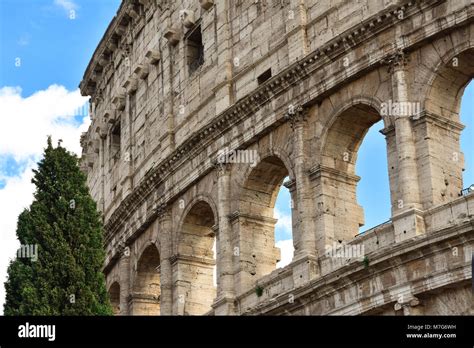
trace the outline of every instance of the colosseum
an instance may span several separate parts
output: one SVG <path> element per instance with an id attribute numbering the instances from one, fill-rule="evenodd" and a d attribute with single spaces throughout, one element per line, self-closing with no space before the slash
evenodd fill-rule
<path id="1" fill-rule="evenodd" d="M 474 190 L 464 189 L 462 175 L 465 159 L 460 147 L 460 104 L 463 91 L 474 75 L 474 4 L 472 0 L 123 0 L 94 53 L 80 85 L 82 94 L 91 97 L 91 125 L 80 141 L 83 149 L 81 166 L 104 221 L 106 256 L 104 268 L 110 297 L 117 315 L 428 315 L 473 314 L 472 283 L 472 258 L 474 239 Z M 355 173 L 358 149 L 369 128 L 382 119 L 386 147 L 391 207 L 391 220 L 359 234 L 365 215 L 355 196 L 359 178 Z M 290 264 L 277 269 L 281 251 L 275 245 L 274 201 L 282 183 L 290 191 L 294 253 Z M 364 253 L 336 258 L 326 252 L 333 244 Z"/>

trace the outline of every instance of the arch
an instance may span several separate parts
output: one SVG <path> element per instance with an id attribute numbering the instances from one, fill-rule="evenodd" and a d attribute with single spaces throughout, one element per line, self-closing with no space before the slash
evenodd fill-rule
<path id="1" fill-rule="evenodd" d="M 134 276 L 131 300 L 131 313 L 134 315 L 160 315 L 160 297 L 161 293 L 160 268 L 160 256 L 157 248 L 154 243 L 148 243 L 141 254 L 136 265 L 135 278 Z"/>
<path id="2" fill-rule="evenodd" d="M 415 123 L 415 130 L 423 140 L 423 146 L 418 146 L 419 168 L 424 168 L 424 178 L 420 182 L 420 194 L 425 209 L 451 201 L 459 196 L 463 188 L 464 155 L 460 143 L 461 133 L 464 128 L 460 119 L 460 107 L 465 88 L 474 77 L 474 44 L 463 42 L 441 55 L 437 62 L 436 67 L 427 80 L 422 102 L 424 109 L 423 117 Z"/>
<path id="3" fill-rule="evenodd" d="M 193 208 L 194 206 L 200 202 L 205 202 L 210 208 L 214 217 L 214 221 L 217 223 L 218 219 L 217 206 L 215 203 L 213 197 L 208 194 L 199 194 L 193 198 L 186 206 L 183 210 L 183 212 L 179 220 L 177 227 L 178 232 L 175 237 L 175 244 L 176 248 L 175 252 L 178 253 L 179 242 L 180 236 L 184 222 L 189 213 Z"/>
<path id="4" fill-rule="evenodd" d="M 325 126 L 321 136 L 321 146 L 320 150 L 321 156 L 321 164 L 335 169 L 346 170 L 353 174 L 355 173 L 355 164 L 357 151 L 370 127 L 382 119 L 380 111 L 383 104 L 382 101 L 375 97 L 357 96 L 335 109 Z M 362 122 L 359 124 L 353 123 L 356 116 Z M 384 119 L 385 126 L 388 126 L 388 120 Z M 340 134 L 345 137 L 339 138 Z M 355 124 L 356 128 L 352 128 Z M 362 118 L 358 117 L 360 114 Z"/>
<path id="5" fill-rule="evenodd" d="M 262 157 L 258 164 L 254 167 L 249 169 L 244 181 L 239 201 L 239 212 L 257 214 L 268 217 L 272 217 L 273 213 L 273 209 L 278 192 L 278 188 L 282 185 L 284 178 L 290 176 L 290 172 L 282 159 L 274 154 L 270 154 L 265 157 Z M 252 194 L 257 192 L 260 194 Z"/>
<path id="6" fill-rule="evenodd" d="M 289 176 L 294 178 L 293 172 L 288 166 L 290 162 L 288 158 L 285 160 L 276 155 L 278 151 L 272 150 L 263 155 L 257 165 L 248 169 L 240 191 L 238 205 L 238 213 L 233 219 L 233 224 L 239 239 L 239 253 L 238 257 L 240 265 L 239 273 L 236 278 L 240 292 L 253 286 L 258 279 L 274 270 L 281 257 L 279 248 L 275 247 L 275 226 L 277 221 L 274 217 L 275 202 L 284 179 Z M 292 195 L 296 194 L 294 189 Z"/>
<path id="7" fill-rule="evenodd" d="M 465 43 L 462 43 L 441 56 L 434 71 L 431 75 L 426 85 L 425 96 L 423 100 L 424 110 L 437 114 L 453 121 L 459 122 L 459 114 L 462 96 L 465 88 L 474 77 L 474 45 Z"/>
<path id="8" fill-rule="evenodd" d="M 175 303 L 175 313 L 181 315 L 201 315 L 206 313 L 213 308 L 211 307 L 216 295 L 216 288 L 214 284 L 214 275 L 216 263 L 215 258 L 215 249 L 217 225 L 217 216 L 215 212 L 215 207 L 212 206 L 212 200 L 203 196 L 197 196 L 186 209 L 179 227 L 177 248 L 176 261 L 173 265 L 174 269 L 175 283 L 174 293 Z"/>
<path id="9" fill-rule="evenodd" d="M 329 119 L 324 131 L 320 147 L 321 157 L 319 168 L 312 174 L 315 181 L 316 203 L 317 208 L 316 217 L 317 230 L 325 231 L 325 238 L 320 239 L 318 250 L 324 250 L 335 243 L 352 240 L 359 232 L 359 228 L 364 225 L 364 211 L 357 201 L 357 184 L 360 179 L 355 172 L 358 150 L 370 128 L 382 119 L 380 113 L 382 105 L 377 98 L 371 98 L 359 96 L 350 100 L 341 107 L 336 109 Z M 392 179 L 389 184 L 392 188 Z M 388 121 L 384 120 L 386 126 Z"/>
<path id="10" fill-rule="evenodd" d="M 116 281 L 114 281 L 111 285 L 108 290 L 109 297 L 113 312 L 114 315 L 119 315 L 121 310 L 120 305 L 120 284 Z"/>
<path id="11" fill-rule="evenodd" d="M 379 98 L 372 96 L 361 95 L 357 95 L 344 102 L 339 106 L 334 109 L 328 118 L 324 126 L 323 130 L 321 134 L 320 148 L 320 152 L 322 153 L 329 131 L 333 125 L 338 119 L 341 114 L 350 109 L 359 105 L 363 105 L 371 109 L 378 114 L 381 115 L 381 107 L 384 103 Z M 383 117 L 385 127 L 389 126 L 389 120 L 384 118 Z"/>
<path id="12" fill-rule="evenodd" d="M 248 165 L 244 172 L 244 184 L 248 178 L 256 166 L 257 166 L 264 160 L 269 157 L 275 157 L 279 159 L 284 165 L 288 172 L 288 176 L 291 180 L 295 180 L 295 176 L 291 159 L 287 152 L 283 149 L 277 146 L 272 145 L 272 148 L 266 150 L 259 154 L 259 161 L 256 165 L 252 167 L 253 166 Z"/>

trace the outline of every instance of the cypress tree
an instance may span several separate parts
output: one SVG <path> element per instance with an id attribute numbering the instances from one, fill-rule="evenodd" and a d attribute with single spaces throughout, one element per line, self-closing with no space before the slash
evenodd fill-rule
<path id="1" fill-rule="evenodd" d="M 17 226 L 17 236 L 24 251 L 10 263 L 8 270 L 8 278 L 5 284 L 6 300 L 4 307 L 4 315 L 111 315 L 112 311 L 105 285 L 105 278 L 101 270 L 104 262 L 105 254 L 103 247 L 103 227 L 94 202 L 87 189 L 85 176 L 78 167 L 78 158 L 59 145 L 54 148 L 49 137 L 46 149 L 32 180 L 36 187 L 33 203 L 19 215 Z"/>

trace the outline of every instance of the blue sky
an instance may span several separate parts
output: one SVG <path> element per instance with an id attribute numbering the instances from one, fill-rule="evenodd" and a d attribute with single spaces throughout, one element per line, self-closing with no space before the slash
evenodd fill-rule
<path id="1" fill-rule="evenodd" d="M 72 91 L 77 88 L 87 65 L 99 41 L 120 4 L 120 0 L 82 0 L 78 1 L 62 0 L 0 0 L 0 33 L 1 67 L 0 86 L 21 86 L 24 98 L 37 91 L 45 89 L 53 83 L 59 84 Z M 20 68 L 15 65 L 17 57 L 21 59 Z"/>
<path id="2" fill-rule="evenodd" d="M 76 152 L 80 153 L 79 140 L 80 133 L 88 127 L 88 116 L 76 111 L 87 102 L 87 98 L 81 97 L 77 88 L 87 65 L 97 45 L 120 4 L 120 0 L 0 0 L 0 116 L 2 124 L 0 131 L 0 279 L 0 310 L 2 312 L 4 293 L 3 284 L 9 259 L 13 258 L 18 244 L 15 237 L 16 219 L 21 210 L 32 202 L 31 171 L 35 166 L 46 143 L 46 136 L 50 134 L 56 139 L 64 139 L 63 145 Z M 384 137 L 377 131 L 383 126 L 375 125 L 366 136 L 358 155 L 357 172 L 362 178 L 358 188 L 358 201 L 365 209 L 367 229 L 387 220 L 390 214 L 390 208 Z M 467 151 L 474 148 L 474 124 L 472 115 L 474 111 L 474 83 L 466 90 L 462 108 L 462 120 L 468 128 L 463 132 L 462 143 L 466 158 L 465 186 L 474 182 L 474 152 Z M 276 230 L 276 240 L 287 254 L 291 243 L 290 197 L 288 190 L 283 187 L 276 204 L 276 214 L 279 219 Z"/>

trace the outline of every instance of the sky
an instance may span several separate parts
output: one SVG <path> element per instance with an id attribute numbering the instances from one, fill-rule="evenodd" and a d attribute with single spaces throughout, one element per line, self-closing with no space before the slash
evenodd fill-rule
<path id="1" fill-rule="evenodd" d="M 31 204 L 35 186 L 31 183 L 32 171 L 46 146 L 47 135 L 52 135 L 54 141 L 63 140 L 62 145 L 80 155 L 79 137 L 81 133 L 87 129 L 90 121 L 87 112 L 87 98 L 81 96 L 78 87 L 88 63 L 97 45 L 120 4 L 120 0 L 0 0 L 0 201 L 0 313 L 3 313 L 4 291 L 4 282 L 9 261 L 14 257 L 19 246 L 15 235 L 17 217 L 20 212 Z"/>
<path id="2" fill-rule="evenodd" d="M 46 145 L 47 136 L 52 135 L 54 141 L 63 140 L 62 145 L 80 155 L 79 136 L 87 128 L 90 121 L 86 111 L 88 98 L 80 96 L 78 87 L 86 67 L 97 45 L 119 6 L 121 0 L 0 0 L 0 206 L 0 313 L 3 313 L 4 291 L 3 283 L 6 279 L 6 271 L 9 261 L 13 259 L 19 245 L 15 234 L 17 217 L 20 212 L 31 204 L 34 190 L 31 180 L 33 171 Z M 357 166 L 357 174 L 362 177 L 358 190 L 358 200 L 365 210 L 366 225 L 364 230 L 386 221 L 390 215 L 388 180 L 384 138 L 378 131 L 383 127 L 379 123 L 370 129 L 359 151 Z M 282 188 L 278 197 L 274 213 L 278 221 L 275 234 L 276 245 L 282 249 L 282 260 L 278 266 L 287 265 L 291 260 L 292 254 L 290 194 L 286 188 Z M 474 84 L 471 84 L 464 94 L 461 119 L 467 127 L 462 136 L 462 145 L 465 152 L 474 147 L 474 124 L 472 116 L 474 109 Z M 465 187 L 474 182 L 474 151 L 466 155 Z"/>

